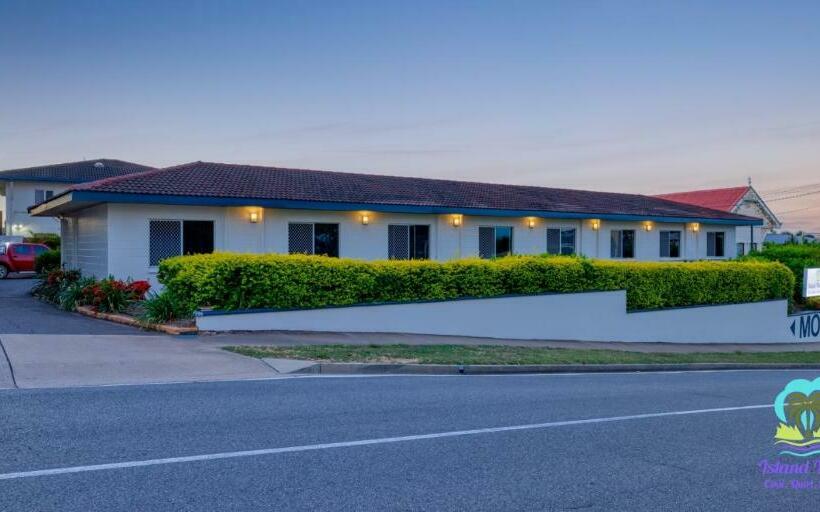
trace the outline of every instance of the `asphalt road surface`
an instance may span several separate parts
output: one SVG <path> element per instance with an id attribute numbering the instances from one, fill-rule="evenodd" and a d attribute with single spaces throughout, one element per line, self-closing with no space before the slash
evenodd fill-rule
<path id="1" fill-rule="evenodd" d="M 816 378 L 817 371 L 736 371 L 728 372 L 511 376 L 469 376 L 311 377 L 239 382 L 0 391 L 0 511 L 176 510 L 630 510 L 811 510 L 820 502 L 820 489 L 766 489 L 766 481 L 793 480 L 762 476 L 757 463 L 778 458 L 772 439 L 777 422 L 769 403 L 791 378 Z"/>

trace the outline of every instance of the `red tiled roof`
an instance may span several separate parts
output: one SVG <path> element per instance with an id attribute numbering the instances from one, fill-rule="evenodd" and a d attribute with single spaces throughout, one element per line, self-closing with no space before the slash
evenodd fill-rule
<path id="1" fill-rule="evenodd" d="M 749 188 L 748 186 L 738 187 L 702 190 L 655 195 L 655 197 L 687 204 L 729 212 L 731 212 L 737 204 L 747 192 Z"/>
<path id="2" fill-rule="evenodd" d="M 76 185 L 70 190 L 106 194 L 107 201 L 116 202 L 116 195 L 181 196 L 213 199 L 216 204 L 221 199 L 256 201 L 318 202 L 345 203 L 361 208 L 372 205 L 423 207 L 430 209 L 459 209 L 516 210 L 534 212 L 631 215 L 645 217 L 673 217 L 748 221 L 752 218 L 642 195 L 432 179 L 216 163 L 194 162 L 188 164 Z"/>

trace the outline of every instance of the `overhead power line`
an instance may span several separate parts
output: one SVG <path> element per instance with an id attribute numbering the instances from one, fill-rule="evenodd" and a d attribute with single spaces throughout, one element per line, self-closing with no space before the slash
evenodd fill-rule
<path id="1" fill-rule="evenodd" d="M 810 191 L 791 195 L 787 196 L 765 199 L 763 199 L 767 202 L 772 202 L 785 200 L 792 199 L 809 196 L 811 195 L 820 194 L 820 190 L 813 190 L 815 191 Z"/>

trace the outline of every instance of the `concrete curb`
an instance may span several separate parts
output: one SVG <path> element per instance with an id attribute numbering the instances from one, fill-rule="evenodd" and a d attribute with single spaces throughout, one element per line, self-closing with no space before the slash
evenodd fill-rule
<path id="1" fill-rule="evenodd" d="M 727 363 L 652 364 L 599 364 L 535 365 L 454 365 L 432 364 L 391 364 L 369 363 L 316 363 L 316 364 L 289 373 L 292 374 L 326 374 L 330 375 L 377 374 L 473 375 L 504 374 L 570 373 L 635 372 L 686 371 L 743 370 L 774 370 L 795 369 L 820 370 L 820 363 L 757 364 Z"/>
<path id="2" fill-rule="evenodd" d="M 90 317 L 105 320 L 124 325 L 158 331 L 172 335 L 188 335 L 197 334 L 198 331 L 196 327 L 183 327 L 159 324 L 147 323 L 141 323 L 138 319 L 124 314 L 99 312 L 95 311 L 89 306 L 79 306 L 74 309 L 79 314 Z"/>

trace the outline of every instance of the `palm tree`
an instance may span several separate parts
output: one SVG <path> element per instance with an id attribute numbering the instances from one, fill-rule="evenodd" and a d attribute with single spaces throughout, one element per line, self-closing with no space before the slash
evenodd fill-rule
<path id="1" fill-rule="evenodd" d="M 806 439 L 813 437 L 813 433 L 820 425 L 820 391 L 814 391 L 809 395 L 799 392 L 790 393 L 785 399 L 784 410 L 788 423 L 796 426 Z"/>

